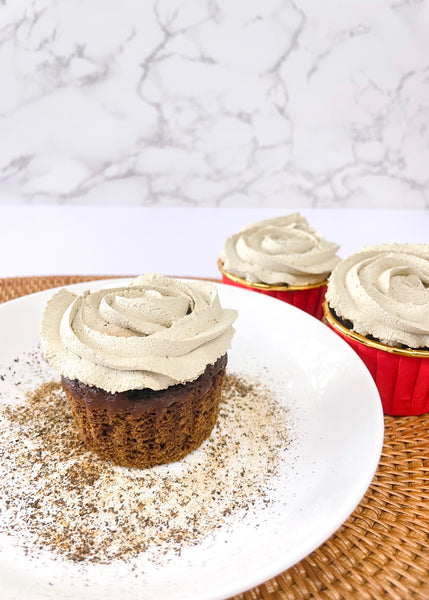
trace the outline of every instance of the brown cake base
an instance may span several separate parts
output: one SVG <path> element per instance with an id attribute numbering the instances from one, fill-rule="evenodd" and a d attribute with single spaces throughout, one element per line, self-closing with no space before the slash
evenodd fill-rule
<path id="1" fill-rule="evenodd" d="M 165 390 L 155 391 L 149 389 L 133 390 L 111 394 L 99 388 L 89 386 L 77 380 L 62 378 L 62 383 L 80 435 L 87 447 L 104 459 L 113 461 L 116 465 L 142 468 L 179 460 L 200 446 L 203 441 L 208 438 L 216 422 L 227 358 L 226 354 L 211 365 L 207 366 L 205 372 L 194 381 L 169 387 Z"/>

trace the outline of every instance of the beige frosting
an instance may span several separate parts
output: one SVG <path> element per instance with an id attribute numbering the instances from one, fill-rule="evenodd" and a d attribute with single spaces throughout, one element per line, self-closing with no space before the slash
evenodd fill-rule
<path id="1" fill-rule="evenodd" d="M 244 279 L 250 283 L 264 283 L 274 285 L 302 286 L 320 283 L 326 280 L 339 259 L 336 255 L 339 246 L 324 239 L 321 234 L 312 229 L 302 215 L 297 213 L 261 221 L 250 225 L 228 238 L 220 255 L 220 259 L 226 272 Z"/>
<path id="2" fill-rule="evenodd" d="M 329 306 L 334 309 L 337 315 L 352 322 L 354 331 L 364 336 L 371 335 L 387 345 L 416 348 L 429 347 L 429 244 L 383 244 L 366 247 L 338 264 L 331 275 L 326 296 Z"/>
<path id="3" fill-rule="evenodd" d="M 128 286 L 106 289 L 96 292 L 87 291 L 79 296 L 65 289 L 60 290 L 47 302 L 41 322 L 41 340 L 42 350 L 47 361 L 64 376 L 112 392 L 146 388 L 157 390 L 195 379 L 202 374 L 208 364 L 212 364 L 228 350 L 234 330 L 232 325 L 237 315 L 236 310 L 222 309 L 215 286 L 207 282 L 198 281 L 187 283 L 159 275 L 151 274 L 138 277 Z"/>

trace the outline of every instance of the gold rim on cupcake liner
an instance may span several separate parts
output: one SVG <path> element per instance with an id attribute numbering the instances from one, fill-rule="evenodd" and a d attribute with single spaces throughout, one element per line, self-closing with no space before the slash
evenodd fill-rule
<path id="1" fill-rule="evenodd" d="M 273 285 L 260 282 L 256 283 L 250 283 L 246 280 L 242 278 L 235 275 L 230 274 L 223 268 L 223 264 L 219 258 L 218 263 L 218 267 L 221 272 L 227 277 L 233 281 L 242 285 L 250 288 L 259 289 L 267 291 L 299 291 L 317 288 L 327 285 L 328 281 L 326 280 L 320 283 L 297 286 L 287 285 Z"/>
<path id="2" fill-rule="evenodd" d="M 429 358 L 429 350 L 421 350 L 409 348 L 398 348 L 386 345 L 378 341 L 369 339 L 349 329 L 343 325 L 334 317 L 326 300 L 323 301 L 323 309 L 326 320 L 332 327 L 347 337 L 366 346 L 387 352 L 393 354 L 404 356 L 422 358 Z"/>

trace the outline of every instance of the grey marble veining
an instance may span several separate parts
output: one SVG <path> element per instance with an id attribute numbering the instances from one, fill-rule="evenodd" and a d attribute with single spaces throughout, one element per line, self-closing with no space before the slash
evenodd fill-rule
<path id="1" fill-rule="evenodd" d="M 429 7 L 427 1 L 375 0 L 263 0 L 4 0 L 0 2 L 0 202 L 44 203 L 304 207 L 358 207 L 429 208 Z"/>

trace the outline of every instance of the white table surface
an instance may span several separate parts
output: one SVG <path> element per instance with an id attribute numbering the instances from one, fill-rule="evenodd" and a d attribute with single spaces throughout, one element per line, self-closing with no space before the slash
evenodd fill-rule
<path id="1" fill-rule="evenodd" d="M 153 272 L 179 276 L 201 276 L 211 278 L 219 277 L 217 258 L 226 238 L 247 224 L 258 220 L 292 212 L 266 208 L 150 207 L 54 206 L 2 205 L 0 209 L 0 277 L 65 274 L 137 274 Z M 336 241 L 340 246 L 339 255 L 344 258 L 367 244 L 387 242 L 429 243 L 429 210 L 413 210 L 305 209 L 298 211 L 306 216 L 310 224 L 330 241 Z"/>

